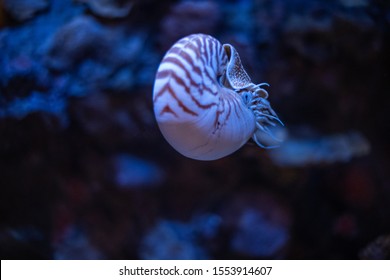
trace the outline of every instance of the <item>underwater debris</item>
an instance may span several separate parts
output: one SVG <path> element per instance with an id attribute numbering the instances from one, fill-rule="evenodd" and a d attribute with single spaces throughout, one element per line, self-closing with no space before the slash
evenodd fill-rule
<path id="1" fill-rule="evenodd" d="M 49 1 L 47 0 L 3 0 L 3 4 L 6 11 L 15 19 L 19 21 L 22 21 L 27 20 L 33 17 L 37 13 L 46 9 L 49 7 Z"/>
<path id="2" fill-rule="evenodd" d="M 328 136 L 308 138 L 298 138 L 288 137 L 280 147 L 269 151 L 270 158 L 273 160 L 275 164 L 282 166 L 303 166 L 311 164 L 318 164 L 340 162 L 345 162 L 351 160 L 352 158 L 367 155 L 370 151 L 370 145 L 367 139 L 359 132 L 347 132 L 349 133 L 337 134 Z"/>
<path id="3" fill-rule="evenodd" d="M 100 16 L 107 18 L 122 18 L 128 16 L 133 6 L 135 0 L 77 0 L 77 2 L 86 3 L 93 13 Z"/>

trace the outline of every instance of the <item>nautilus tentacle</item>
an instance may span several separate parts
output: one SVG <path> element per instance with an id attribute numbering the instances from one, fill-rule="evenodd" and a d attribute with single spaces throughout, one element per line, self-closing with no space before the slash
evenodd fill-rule
<path id="1" fill-rule="evenodd" d="M 223 45 L 216 39 L 208 35 L 200 34 L 195 34 L 185 37 L 174 44 L 164 57 L 158 69 L 156 76 L 153 95 L 154 111 L 159 128 L 166 139 L 178 152 L 190 158 L 202 160 L 214 160 L 233 153 L 246 143 L 251 137 L 260 147 L 267 147 L 267 143 L 262 143 L 262 134 L 275 138 L 270 128 L 282 123 L 267 101 L 268 93 L 263 87 L 266 83 L 255 85 L 242 66 L 240 58 L 234 47 L 228 44 Z"/>

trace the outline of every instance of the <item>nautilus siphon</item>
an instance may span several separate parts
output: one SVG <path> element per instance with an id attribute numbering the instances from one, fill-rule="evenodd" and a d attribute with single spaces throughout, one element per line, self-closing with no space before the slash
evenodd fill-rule
<path id="1" fill-rule="evenodd" d="M 159 127 L 164 137 L 178 152 L 187 157 L 199 160 L 215 160 L 231 154 L 240 148 L 251 138 L 261 147 L 266 148 L 272 147 L 268 143 L 274 143 L 279 141 L 272 131 L 273 127 L 283 125 L 268 101 L 268 93 L 263 87 L 269 85 L 266 83 L 254 84 L 243 67 L 238 53 L 231 44 L 221 44 L 218 40 L 211 36 L 203 34 L 193 34 L 181 39 L 170 48 L 160 64 L 156 75 L 153 93 L 154 112 Z"/>

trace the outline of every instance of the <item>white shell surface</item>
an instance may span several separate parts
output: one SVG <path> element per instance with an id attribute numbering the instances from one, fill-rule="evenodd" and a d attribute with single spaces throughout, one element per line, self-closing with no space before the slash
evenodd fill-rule
<path id="1" fill-rule="evenodd" d="M 210 35 L 196 34 L 185 37 L 174 44 L 164 57 L 157 71 L 153 94 L 154 112 L 159 127 L 166 140 L 180 153 L 190 158 L 201 160 L 213 160 L 229 155 L 246 143 L 253 134 L 255 129 L 255 118 L 251 110 L 246 107 L 240 95 L 233 90 L 222 86 L 220 82 L 227 69 L 228 57 L 221 43 Z"/>

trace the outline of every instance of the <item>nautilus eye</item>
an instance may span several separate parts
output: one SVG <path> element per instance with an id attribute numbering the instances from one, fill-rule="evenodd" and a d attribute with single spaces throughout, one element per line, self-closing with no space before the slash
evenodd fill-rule
<path id="1" fill-rule="evenodd" d="M 178 41 L 167 52 L 158 68 L 155 81 L 153 94 L 154 112 L 159 127 L 166 140 L 180 153 L 190 158 L 201 160 L 215 160 L 231 154 L 240 148 L 251 138 L 261 147 L 265 148 L 269 147 L 269 140 L 278 141 L 271 128 L 282 124 L 267 99 L 269 93 L 263 88 L 268 83 L 254 84 L 243 67 L 237 51 L 229 44 L 222 45 L 219 41 L 211 36 L 203 34 L 193 34 Z"/>

